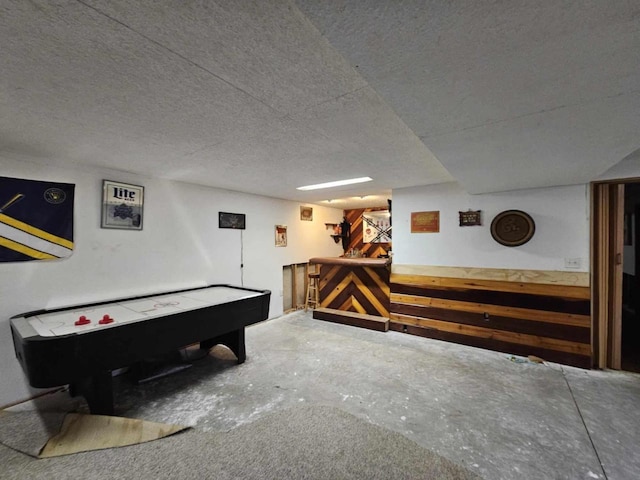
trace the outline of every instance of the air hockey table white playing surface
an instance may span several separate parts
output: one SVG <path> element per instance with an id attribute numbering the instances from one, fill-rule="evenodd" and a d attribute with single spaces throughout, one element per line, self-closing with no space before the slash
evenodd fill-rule
<path id="1" fill-rule="evenodd" d="M 112 328 L 123 324 L 149 320 L 173 314 L 231 302 L 261 295 L 263 293 L 223 286 L 214 286 L 195 290 L 154 296 L 102 304 L 93 306 L 41 314 L 26 318 L 18 318 L 13 320 L 25 320 L 41 337 L 50 337 L 86 333 L 97 329 Z M 114 320 L 110 323 L 102 324 L 98 323 L 105 315 Z M 75 324 L 83 315 L 90 323 L 82 325 Z"/>

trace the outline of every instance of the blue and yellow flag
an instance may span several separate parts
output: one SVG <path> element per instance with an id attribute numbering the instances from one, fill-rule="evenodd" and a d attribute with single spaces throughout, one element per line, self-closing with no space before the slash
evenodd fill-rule
<path id="1" fill-rule="evenodd" d="M 35 260 L 48 260 L 69 257 L 73 251 L 73 224 L 74 184 L 55 183 L 4 177 L 0 177 L 0 262 L 11 262 Z"/>

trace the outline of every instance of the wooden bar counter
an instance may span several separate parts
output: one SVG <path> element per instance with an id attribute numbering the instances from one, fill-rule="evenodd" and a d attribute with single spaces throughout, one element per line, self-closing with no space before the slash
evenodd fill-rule
<path id="1" fill-rule="evenodd" d="M 313 311 L 313 318 L 372 329 L 382 331 L 387 331 L 389 326 L 390 290 L 389 282 L 390 276 L 390 259 L 381 258 L 314 257 L 310 259 L 309 263 L 318 265 L 320 270 L 319 287 L 319 294 L 320 306 Z"/>

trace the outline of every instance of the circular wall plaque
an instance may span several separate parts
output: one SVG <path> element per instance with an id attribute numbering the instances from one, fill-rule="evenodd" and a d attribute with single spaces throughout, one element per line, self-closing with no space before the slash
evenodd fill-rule
<path id="1" fill-rule="evenodd" d="M 500 213 L 494 218 L 491 224 L 491 236 L 500 244 L 511 247 L 523 245 L 531 239 L 535 231 L 535 224 L 532 218 L 525 212 L 518 210 L 508 210 Z"/>

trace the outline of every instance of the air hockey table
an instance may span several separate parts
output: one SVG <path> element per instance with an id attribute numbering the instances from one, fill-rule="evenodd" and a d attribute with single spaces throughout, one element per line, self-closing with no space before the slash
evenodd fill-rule
<path id="1" fill-rule="evenodd" d="M 268 319 L 270 291 L 227 285 L 210 285 L 203 287 L 48 310 L 33 311 L 12 317 L 10 322 L 16 355 L 32 387 L 47 388 L 69 384 L 71 395 L 83 395 L 86 399 L 91 413 L 113 415 L 113 401 L 112 371 L 197 343 L 204 350 L 220 344 L 230 347 L 240 364 L 246 360 L 245 337 L 245 326 Z"/>

